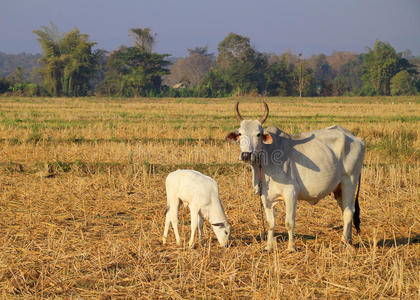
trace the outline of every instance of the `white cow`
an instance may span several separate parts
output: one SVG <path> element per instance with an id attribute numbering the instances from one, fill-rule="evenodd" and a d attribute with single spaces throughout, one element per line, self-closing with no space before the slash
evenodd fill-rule
<path id="1" fill-rule="evenodd" d="M 178 170 L 169 174 L 166 179 L 167 204 L 165 225 L 163 237 L 163 244 L 166 243 L 169 227 L 171 222 L 174 230 L 177 245 L 181 245 L 181 242 L 178 230 L 178 209 L 180 202 L 189 207 L 191 216 L 191 236 L 189 242 L 189 247 L 193 247 L 195 232 L 198 226 L 199 239 L 202 244 L 203 218 L 208 219 L 212 227 L 221 246 L 227 245 L 231 230 L 231 226 L 228 222 L 222 205 L 219 196 L 218 186 L 215 180 L 197 171 L 191 170 Z"/>
<path id="2" fill-rule="evenodd" d="M 241 149 L 240 159 L 251 164 L 253 172 L 253 183 L 256 190 L 260 192 L 261 198 L 265 211 L 268 224 L 267 250 L 271 250 L 273 246 L 273 233 L 275 222 L 273 206 L 281 199 L 285 200 L 286 213 L 285 222 L 289 237 L 288 250 L 296 251 L 294 240 L 295 214 L 297 200 L 306 200 L 313 204 L 329 194 L 333 193 L 342 211 L 344 224 L 343 233 L 343 241 L 350 244 L 352 237 L 352 218 L 358 233 L 360 221 L 359 215 L 358 188 L 355 202 L 354 197 L 358 182 L 360 188 L 360 177 L 365 149 L 363 141 L 348 131 L 337 125 L 323 129 L 292 136 L 285 133 L 275 127 L 271 127 L 266 130 L 261 126 L 268 116 L 269 110 L 265 102 L 265 115 L 259 120 L 244 120 L 239 113 L 237 102 L 235 112 L 240 125 L 239 129 L 228 134 L 226 138 L 238 142 Z"/>

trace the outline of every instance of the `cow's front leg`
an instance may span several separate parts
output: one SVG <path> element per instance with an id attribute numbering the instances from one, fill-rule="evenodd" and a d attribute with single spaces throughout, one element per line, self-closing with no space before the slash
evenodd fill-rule
<path id="1" fill-rule="evenodd" d="M 274 211 L 272 203 L 268 200 L 266 196 L 261 196 L 261 200 L 263 204 L 265 210 L 266 218 L 268 226 L 267 239 L 267 244 L 265 248 L 267 251 L 271 251 L 273 249 L 274 239 L 274 232 L 275 222 Z"/>
<path id="2" fill-rule="evenodd" d="M 296 248 L 294 238 L 295 217 L 296 207 L 297 197 L 297 193 L 293 190 L 291 190 L 284 194 L 285 206 L 286 210 L 285 223 L 286 228 L 288 232 L 288 251 L 291 252 L 295 252 Z"/>

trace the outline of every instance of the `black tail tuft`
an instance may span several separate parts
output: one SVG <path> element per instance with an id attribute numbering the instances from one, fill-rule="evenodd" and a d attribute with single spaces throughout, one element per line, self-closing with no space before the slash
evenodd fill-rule
<path id="1" fill-rule="evenodd" d="M 355 227 L 358 234 L 360 233 L 360 211 L 359 202 L 358 200 L 360 188 L 361 179 L 361 175 L 360 173 L 358 187 L 355 200 L 355 211 L 353 217 L 353 222 Z"/>

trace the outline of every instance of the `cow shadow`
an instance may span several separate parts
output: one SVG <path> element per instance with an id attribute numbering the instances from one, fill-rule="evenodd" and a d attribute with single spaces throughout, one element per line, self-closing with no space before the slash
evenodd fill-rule
<path id="1" fill-rule="evenodd" d="M 316 163 L 306 155 L 299 151 L 294 148 L 296 145 L 303 144 L 307 143 L 315 138 L 315 137 L 314 133 L 312 135 L 306 138 L 299 140 L 293 140 L 289 141 L 290 149 L 289 155 L 294 158 L 293 161 L 296 164 L 302 165 L 302 166 L 312 170 L 312 171 L 316 172 L 320 172 L 320 169 Z"/>
<path id="2" fill-rule="evenodd" d="M 281 165 L 290 158 L 294 164 L 298 164 L 315 172 L 320 172 L 320 169 L 316 163 L 310 158 L 303 153 L 295 149 L 295 146 L 302 144 L 305 144 L 311 141 L 315 138 L 314 133 L 307 137 L 300 139 L 296 139 L 286 134 L 279 130 L 274 137 L 275 141 L 269 147 L 268 153 L 263 152 L 268 156 L 263 158 L 268 164 L 267 159 L 269 159 L 269 163 L 275 165 Z M 282 148 L 276 148 L 276 145 L 282 145 Z M 266 170 L 267 174 L 270 174 L 270 170 Z M 270 175 L 275 177 L 275 173 Z"/>
<path id="3" fill-rule="evenodd" d="M 401 246 L 406 245 L 420 244 L 420 236 L 419 234 L 415 234 L 414 236 L 409 238 L 407 237 L 403 237 L 384 239 L 377 241 L 376 246 L 376 247 L 381 248 L 389 248 Z M 372 241 L 363 241 L 354 245 L 355 248 L 368 247 L 373 247 L 374 245 Z"/>
<path id="4" fill-rule="evenodd" d="M 420 244 L 420 234 L 416 234 L 410 238 L 404 237 L 384 239 L 378 240 L 375 247 L 382 248 L 389 248 L 401 246 L 406 245 Z M 266 233 L 264 234 L 259 234 L 252 236 L 248 236 L 236 237 L 232 239 L 232 243 L 236 244 L 239 242 L 249 245 L 255 242 L 259 242 L 266 241 L 267 237 Z M 288 232 L 278 232 L 273 234 L 276 241 L 283 242 L 288 241 Z M 306 241 L 311 240 L 315 240 L 317 236 L 302 234 L 294 234 L 295 238 L 300 239 Z M 374 245 L 372 241 L 363 241 L 352 245 L 356 248 L 369 247 L 373 247 Z"/>

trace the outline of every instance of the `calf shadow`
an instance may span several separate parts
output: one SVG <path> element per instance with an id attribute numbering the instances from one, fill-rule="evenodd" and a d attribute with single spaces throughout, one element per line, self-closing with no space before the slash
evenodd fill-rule
<path id="1" fill-rule="evenodd" d="M 235 237 L 232 241 L 240 241 L 246 244 L 247 245 L 251 244 L 255 241 L 259 242 L 268 240 L 267 239 L 267 233 L 263 233 L 265 234 L 259 234 L 252 236 Z M 282 233 L 276 232 L 278 233 L 274 233 L 274 238 L 278 241 L 287 241 L 288 239 L 288 233 L 286 232 L 280 232 Z M 312 240 L 316 239 L 316 237 L 312 235 L 298 234 L 294 234 L 295 238 L 301 239 L 304 240 Z"/>

